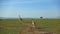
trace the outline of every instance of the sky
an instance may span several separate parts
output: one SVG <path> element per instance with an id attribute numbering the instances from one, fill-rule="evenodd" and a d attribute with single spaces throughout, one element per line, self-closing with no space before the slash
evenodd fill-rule
<path id="1" fill-rule="evenodd" d="M 18 14 L 19 15 L 23 18 L 38 18 L 42 16 L 45 18 L 58 18 L 60 15 L 60 10 L 59 12 L 60 6 L 59 8 L 60 3 L 59 5 L 60 2 L 57 2 L 60 0 L 0 0 L 0 17 L 13 18 L 18 18 Z"/>

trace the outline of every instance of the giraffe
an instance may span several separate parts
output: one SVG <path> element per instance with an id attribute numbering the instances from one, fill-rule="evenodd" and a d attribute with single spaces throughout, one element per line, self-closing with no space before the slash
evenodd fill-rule
<path id="1" fill-rule="evenodd" d="M 19 19 L 18 17 L 19 23 L 22 23 L 22 19 L 20 15 L 19 14 Z"/>

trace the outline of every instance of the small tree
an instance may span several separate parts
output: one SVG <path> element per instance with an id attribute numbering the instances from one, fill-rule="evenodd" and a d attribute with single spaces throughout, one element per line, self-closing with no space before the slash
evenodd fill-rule
<path id="1" fill-rule="evenodd" d="M 43 19 L 42 15 L 40 18 Z"/>

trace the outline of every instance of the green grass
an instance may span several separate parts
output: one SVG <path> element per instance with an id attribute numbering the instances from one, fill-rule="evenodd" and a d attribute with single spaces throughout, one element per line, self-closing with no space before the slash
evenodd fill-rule
<path id="1" fill-rule="evenodd" d="M 30 23 L 30 25 L 32 20 L 30 20 L 26 19 L 26 21 L 24 18 L 23 23 L 25 24 L 21 24 L 17 21 L 19 20 L 4 20 L 0 21 L 0 26 L 15 26 L 16 28 L 20 28 L 20 30 L 16 29 L 5 29 L 7 28 L 3 29 L 5 28 L 0 28 L 0 34 L 8 34 L 9 33 L 14 34 L 12 33 L 16 34 L 20 31 L 21 33 L 21 29 L 24 28 L 27 23 Z M 47 28 L 45 29 L 51 32 L 57 32 L 55 33 L 60 34 L 60 19 L 46 19 L 40 20 L 42 19 L 37 19 L 35 20 L 36 24 L 36 25 L 41 26 L 46 26 Z"/>

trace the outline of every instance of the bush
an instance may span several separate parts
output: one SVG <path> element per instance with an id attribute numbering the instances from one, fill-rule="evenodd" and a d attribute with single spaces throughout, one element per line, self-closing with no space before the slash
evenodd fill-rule
<path id="1" fill-rule="evenodd" d="M 1 19 L 0 19 L 1 22 L 3 20 Z"/>

